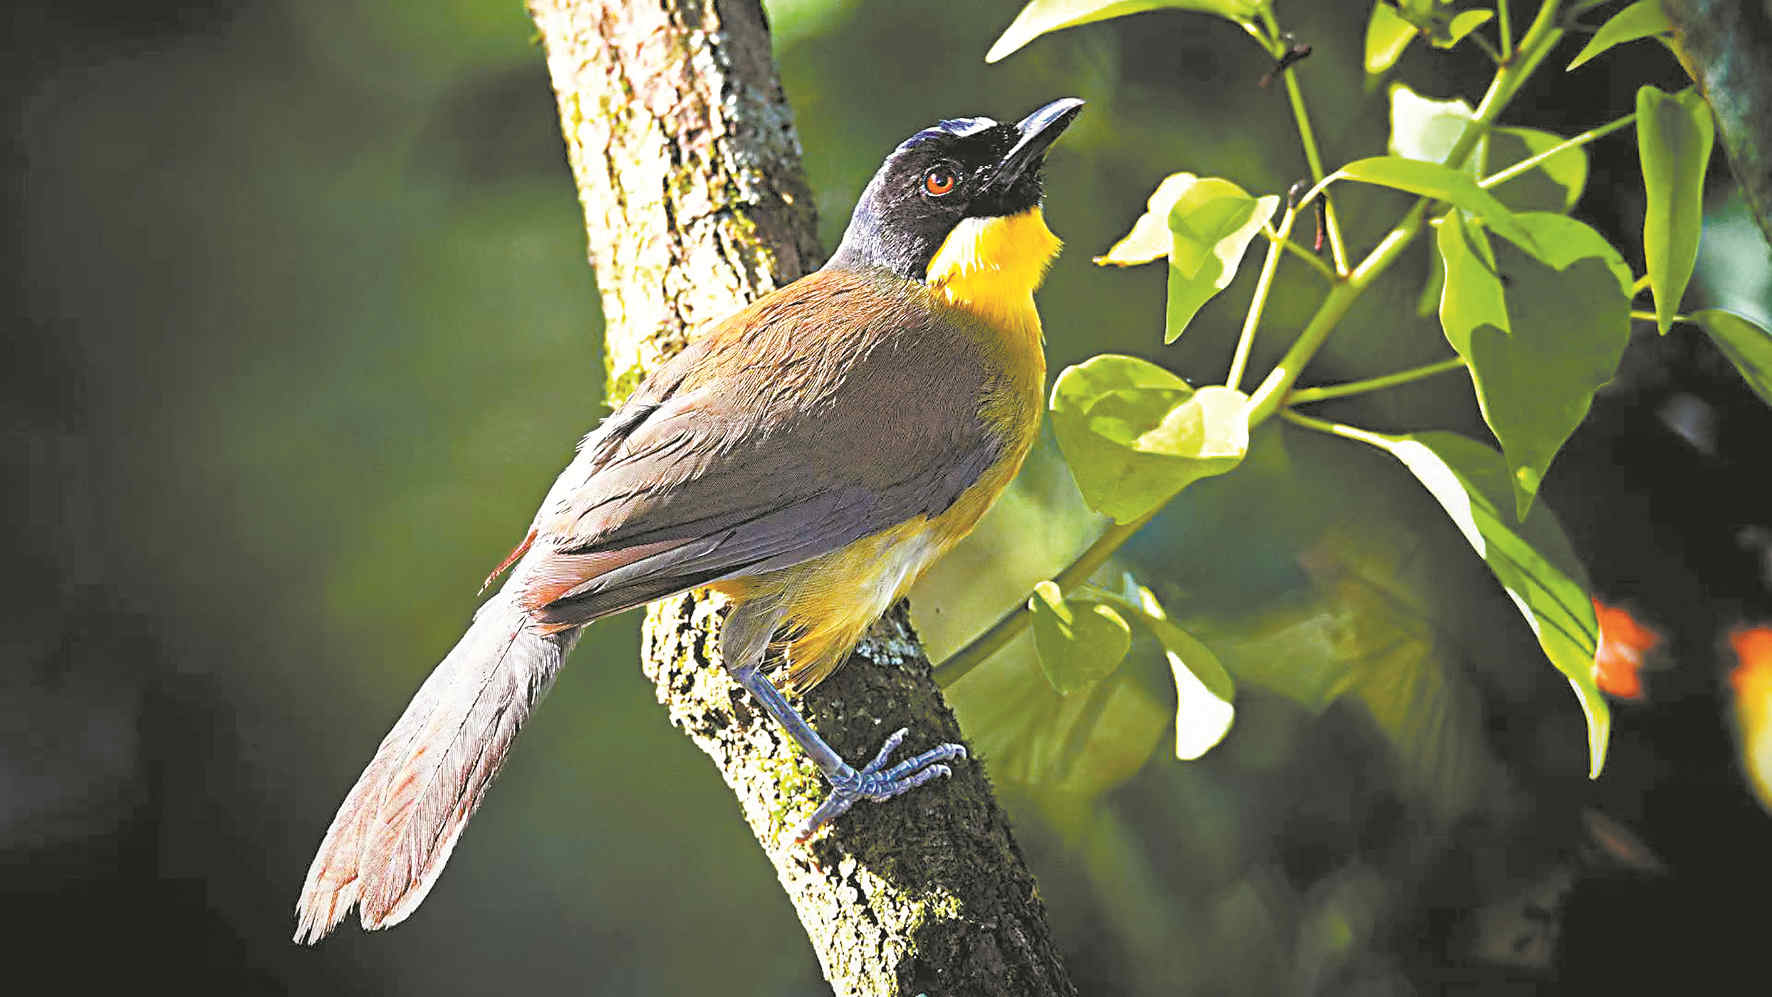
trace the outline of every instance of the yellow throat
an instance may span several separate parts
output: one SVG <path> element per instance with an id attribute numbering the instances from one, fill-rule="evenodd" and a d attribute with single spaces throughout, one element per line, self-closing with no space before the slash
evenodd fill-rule
<path id="1" fill-rule="evenodd" d="M 927 269 L 926 283 L 952 304 L 974 312 L 1000 328 L 1032 332 L 1037 345 L 1041 327 L 1031 299 L 1062 243 L 1048 228 L 1039 205 L 1015 215 L 985 218 L 967 218 L 958 223 L 935 253 Z"/>

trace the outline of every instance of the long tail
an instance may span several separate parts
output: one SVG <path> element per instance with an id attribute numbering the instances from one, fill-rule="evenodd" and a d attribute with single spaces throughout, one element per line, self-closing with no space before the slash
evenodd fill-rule
<path id="1" fill-rule="evenodd" d="M 297 907 L 296 943 L 318 942 L 357 906 L 363 928 L 370 930 L 397 924 L 412 913 L 432 888 L 460 834 L 501 766 L 520 728 L 550 686 L 578 631 L 543 633 L 511 598 L 509 589 L 482 606 L 467 632 L 427 679 L 383 742 L 338 811 L 310 868 Z"/>

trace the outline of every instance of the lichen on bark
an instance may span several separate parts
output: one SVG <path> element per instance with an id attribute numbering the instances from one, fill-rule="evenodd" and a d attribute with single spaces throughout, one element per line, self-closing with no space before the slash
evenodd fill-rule
<path id="1" fill-rule="evenodd" d="M 757 0 L 663 0 L 529 0 L 544 42 L 603 301 L 612 396 L 621 396 L 701 327 L 811 270 L 820 256 L 794 125 L 774 67 L 766 26 Z M 792 843 L 792 828 L 820 799 L 825 789 L 817 772 L 718 665 L 716 647 L 722 608 L 715 598 L 687 594 L 653 605 L 646 615 L 643 667 L 674 723 L 708 754 L 722 773 L 800 918 L 826 976 L 839 995 L 1042 996 L 1076 993 L 1052 943 L 1040 898 L 979 759 L 960 762 L 953 775 L 882 806 L 862 805 L 805 846 Z M 799 704 L 815 727 L 846 757 L 866 757 L 899 725 L 913 729 L 905 753 L 961 738 L 902 604 L 879 623 L 849 663 Z"/>

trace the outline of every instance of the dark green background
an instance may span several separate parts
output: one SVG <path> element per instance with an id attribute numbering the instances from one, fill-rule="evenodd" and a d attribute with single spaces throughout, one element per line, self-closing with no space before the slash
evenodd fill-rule
<path id="1" fill-rule="evenodd" d="M 8 305 L 4 413 L 10 474 L 0 847 L 13 958 L 76 985 L 103 980 L 222 993 L 824 993 L 810 948 L 712 768 L 668 724 L 636 666 L 636 616 L 593 627 L 422 911 L 394 932 L 366 937 L 351 924 L 315 951 L 290 946 L 291 908 L 312 850 L 361 763 L 471 613 L 479 580 L 513 543 L 578 436 L 602 415 L 600 317 L 541 52 L 515 0 L 114 3 L 15 5 L 7 107 Z M 1058 725 L 1036 674 L 1015 655 L 953 692 L 1011 806 L 1084 993 L 1430 992 L 1454 979 L 1446 923 L 1573 849 L 1575 807 L 1591 802 L 1640 827 L 1678 874 L 1572 913 L 1564 980 L 1608 972 L 1654 943 L 1724 959 L 1740 926 L 1699 915 L 1768 889 L 1768 823 L 1739 787 L 1717 692 L 1717 628 L 1772 607 L 1740 529 L 1769 521 L 1750 488 L 1768 420 L 1703 343 L 1642 340 L 1546 485 L 1604 592 L 1633 599 L 1673 633 L 1677 665 L 1644 708 L 1623 710 L 1609 781 L 1584 784 L 1575 704 L 1451 534 L 1432 534 L 1410 583 L 1499 623 L 1506 654 L 1453 715 L 1512 772 L 1498 805 L 1477 804 L 1473 767 L 1412 768 L 1356 709 L 1313 711 L 1251 689 L 1225 746 L 1192 766 L 1169 757 L 1163 682 L 1147 673 L 1084 762 L 1026 757 Z M 1011 118 L 1062 94 L 1091 102 L 1049 161 L 1048 219 L 1069 245 L 1041 297 L 1052 370 L 1105 350 L 1156 358 L 1197 382 L 1221 378 L 1249 275 L 1205 310 L 1181 346 L 1161 349 L 1162 273 L 1091 267 L 1170 171 L 1228 176 L 1256 193 L 1280 192 L 1305 173 L 1281 93 L 1256 86 L 1265 61 L 1234 26 L 1191 15 L 1148 15 L 1044 38 L 996 67 L 981 58 L 1019 4 L 787 0 L 770 6 L 827 246 L 883 152 L 919 126 L 964 113 Z M 934 655 L 946 654 L 1089 540 L 1091 524 L 1047 442 L 1001 509 L 912 602 Z M 1298 570 L 1240 493 L 1207 490 L 1131 547 L 1124 563 L 1190 606 L 1230 619 Z M 1367 5 L 1281 3 L 1285 23 L 1317 50 L 1301 69 L 1331 162 L 1378 152 L 1386 136 L 1383 93 L 1362 97 L 1357 55 Z M 1673 61 L 1645 42 L 1567 78 L 1550 68 L 1511 118 L 1568 133 L 1623 113 L 1643 79 L 1679 85 Z M 1312 379 L 1368 373 L 1445 355 L 1436 330 L 1412 310 L 1425 253 L 1411 253 L 1407 279 L 1369 295 Z M 1696 295 L 1765 313 L 1767 265 L 1717 170 L 1714 199 L 1727 240 L 1708 242 Z M 1639 262 L 1640 187 L 1629 133 L 1598 145 L 1583 216 Z M 1480 53 L 1411 53 L 1402 75 L 1427 94 L 1476 96 L 1488 75 Z M 1369 411 L 1480 432 L 1467 391 L 1442 379 Z M 1380 508 L 1358 494 L 1385 464 L 1349 457 L 1342 472 L 1274 502 L 1342 502 L 1376 530 Z M 1656 413 L 1680 396 L 1701 399 L 1722 429 L 1708 455 L 1682 442 Z M 1343 201 L 1353 244 L 1369 247 L 1401 201 L 1373 191 Z M 1295 329 L 1314 305 L 1312 279 L 1297 267 L 1269 308 L 1269 330 Z"/>

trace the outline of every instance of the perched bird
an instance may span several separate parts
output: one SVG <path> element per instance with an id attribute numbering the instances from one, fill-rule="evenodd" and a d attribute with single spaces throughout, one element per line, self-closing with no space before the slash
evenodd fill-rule
<path id="1" fill-rule="evenodd" d="M 1043 155 L 1083 106 L 1071 98 L 1051 102 L 1012 126 L 981 117 L 945 120 L 908 138 L 888 156 L 863 193 L 837 251 L 819 271 L 762 298 L 692 341 L 588 435 L 546 496 L 524 539 L 493 575 L 510 568 L 510 578 L 418 691 L 340 807 L 313 861 L 297 905 L 297 942 L 318 941 L 356 907 L 366 930 L 408 918 L 429 891 L 517 735 L 586 623 L 691 588 L 717 589 L 732 603 L 720 639 L 723 663 L 823 771 L 832 793 L 800 829 L 802 839 L 861 799 L 883 801 L 943 775 L 966 751 L 949 743 L 893 764 L 901 730 L 862 768 L 849 765 L 811 729 L 762 671 L 772 645 L 785 656 L 790 691 L 810 689 L 842 662 L 865 631 L 937 558 L 968 533 L 1018 470 L 1037 433 L 1045 378 L 1041 325 L 1032 296 L 1060 245 L 1041 216 Z"/>

